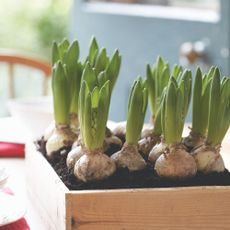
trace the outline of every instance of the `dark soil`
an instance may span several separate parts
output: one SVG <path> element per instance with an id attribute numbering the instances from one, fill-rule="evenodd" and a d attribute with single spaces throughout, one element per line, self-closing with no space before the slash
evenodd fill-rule
<path id="1" fill-rule="evenodd" d="M 199 173 L 193 178 L 181 181 L 179 180 L 175 181 L 171 181 L 163 179 L 158 177 L 154 171 L 153 167 L 149 163 L 145 170 L 140 171 L 131 173 L 126 169 L 122 169 L 118 170 L 114 175 L 109 178 L 105 180 L 96 182 L 84 183 L 76 179 L 72 171 L 69 171 L 66 166 L 66 158 L 70 148 L 63 148 L 57 155 L 54 159 L 48 160 L 61 179 L 67 187 L 71 190 L 80 190 L 105 189 L 110 189 L 133 188 L 151 188 L 174 187 L 182 187 L 203 186 L 219 186 L 230 185 L 230 173 L 226 170 L 222 173 L 214 173 L 206 175 Z M 39 151 L 46 157 L 45 144 L 44 140 L 40 140 L 36 143 Z M 108 155 L 111 155 L 113 149 L 110 149 Z"/>

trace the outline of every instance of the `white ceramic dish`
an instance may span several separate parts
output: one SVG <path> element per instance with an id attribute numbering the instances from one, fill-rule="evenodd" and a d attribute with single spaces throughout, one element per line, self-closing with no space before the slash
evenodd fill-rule
<path id="1" fill-rule="evenodd" d="M 0 188 L 4 187 L 4 186 L 6 183 L 8 179 L 9 175 L 5 167 L 1 166 L 0 167 Z"/>
<path id="2" fill-rule="evenodd" d="M 53 107 L 51 97 L 35 97 L 33 98 L 22 98 L 12 99 L 8 101 L 8 106 L 11 114 L 17 121 L 20 125 L 22 129 L 26 131 L 26 133 L 30 139 L 33 139 L 40 138 L 44 131 L 46 129 L 53 119 Z"/>
<path id="3" fill-rule="evenodd" d="M 0 192 L 0 226 L 3 226 L 14 222 L 20 219 L 24 216 L 25 212 L 25 205 L 23 205 L 19 199 L 11 195 L 6 194 L 2 192 Z"/>

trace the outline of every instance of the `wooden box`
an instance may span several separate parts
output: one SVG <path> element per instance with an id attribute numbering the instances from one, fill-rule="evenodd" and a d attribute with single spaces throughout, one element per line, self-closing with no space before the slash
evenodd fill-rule
<path id="1" fill-rule="evenodd" d="M 53 229 L 58 230 L 126 230 L 130 229 L 139 230 L 184 230 L 188 229 L 192 230 L 197 229 L 211 230 L 222 229 L 230 229 L 230 186 L 208 187 L 175 188 L 153 189 L 126 189 L 110 190 L 70 191 L 63 183 L 50 165 L 42 155 L 36 151 L 34 144 L 30 143 L 26 147 L 26 157 L 27 177 L 29 193 L 41 216 L 44 221 L 45 230 Z"/>

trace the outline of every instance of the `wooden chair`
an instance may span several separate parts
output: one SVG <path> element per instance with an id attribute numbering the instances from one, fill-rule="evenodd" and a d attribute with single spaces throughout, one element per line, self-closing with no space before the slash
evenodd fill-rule
<path id="1" fill-rule="evenodd" d="M 44 76 L 42 83 L 43 84 L 42 89 L 42 95 L 44 95 L 44 96 L 48 94 L 48 81 L 51 74 L 52 69 L 50 64 L 44 61 L 27 56 L 12 50 L 4 49 L 0 49 L 0 62 L 6 63 L 9 67 L 9 85 L 8 83 L 9 98 L 13 98 L 17 95 L 15 95 L 14 73 L 14 66 L 16 65 L 20 65 L 33 69 L 39 70 Z"/>

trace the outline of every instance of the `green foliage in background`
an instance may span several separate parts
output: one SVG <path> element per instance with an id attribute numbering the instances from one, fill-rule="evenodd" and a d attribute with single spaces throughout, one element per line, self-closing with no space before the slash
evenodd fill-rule
<path id="1" fill-rule="evenodd" d="M 70 0 L 63 1 L 59 0 L 35 0 L 31 1 L 25 0 L 9 0 L 1 2 L 0 13 L 1 14 L 0 21 L 1 26 L 0 35 L 0 48 L 11 48 L 28 52 L 35 53 L 39 56 L 46 58 L 48 60 L 50 60 L 51 48 L 52 40 L 61 41 L 64 37 L 68 37 L 69 25 L 69 12 L 71 4 Z"/>

